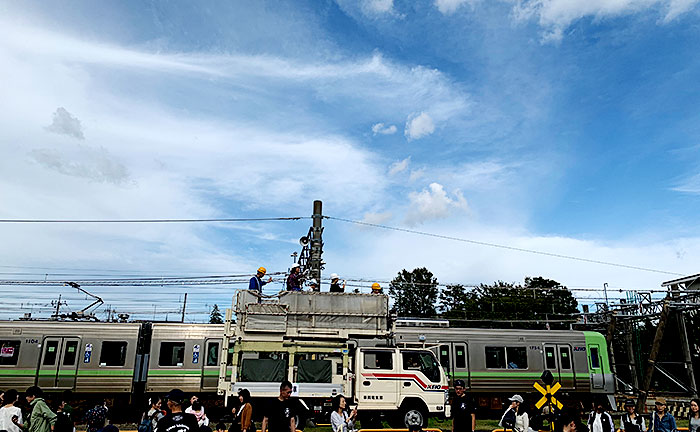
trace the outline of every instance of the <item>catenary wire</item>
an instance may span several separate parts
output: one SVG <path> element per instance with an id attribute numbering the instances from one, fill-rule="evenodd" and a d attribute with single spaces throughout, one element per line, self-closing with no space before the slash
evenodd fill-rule
<path id="1" fill-rule="evenodd" d="M 585 258 L 548 252 L 505 245 L 457 237 L 419 231 L 403 228 L 365 222 L 342 218 L 331 216 L 324 216 L 325 219 L 333 220 L 365 226 L 414 234 L 430 237 L 443 239 L 491 247 L 552 257 L 610 266 L 670 275 L 684 276 L 684 274 L 655 269 L 650 268 L 623 264 Z"/>
<path id="2" fill-rule="evenodd" d="M 223 222 L 227 223 L 234 222 L 252 222 L 275 221 L 294 221 L 313 218 L 309 216 L 298 216 L 296 217 L 279 217 L 257 218 L 204 218 L 182 219 L 0 219 L 0 223 L 200 223 Z"/>

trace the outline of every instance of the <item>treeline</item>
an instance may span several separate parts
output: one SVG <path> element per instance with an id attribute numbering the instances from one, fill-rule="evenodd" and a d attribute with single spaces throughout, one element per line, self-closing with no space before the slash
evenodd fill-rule
<path id="1" fill-rule="evenodd" d="M 556 281 L 539 277 L 526 277 L 523 284 L 510 283 L 499 281 L 489 285 L 481 284 L 476 287 L 466 287 L 462 285 L 448 285 L 441 290 L 437 279 L 427 268 L 417 268 L 409 272 L 404 269 L 390 283 L 389 294 L 394 300 L 392 311 L 401 317 L 434 318 L 438 317 L 449 319 L 452 326 L 508 328 L 524 328 L 541 329 L 547 327 L 553 329 L 566 328 L 578 318 L 578 302 L 569 290 Z"/>

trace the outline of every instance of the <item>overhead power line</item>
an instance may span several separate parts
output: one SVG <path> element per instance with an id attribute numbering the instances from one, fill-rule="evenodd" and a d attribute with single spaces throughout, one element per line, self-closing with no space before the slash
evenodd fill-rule
<path id="1" fill-rule="evenodd" d="M 280 217 L 258 218 L 220 218 L 198 219 L 0 219 L 0 223 L 92 223 L 182 223 L 199 223 L 222 222 L 228 223 L 231 222 L 251 222 L 274 221 L 293 221 L 312 218 L 309 216 L 300 216 L 298 217 Z"/>
<path id="2" fill-rule="evenodd" d="M 623 264 L 585 258 L 548 252 L 505 245 L 457 237 L 419 231 L 403 228 L 365 222 L 330 216 L 324 216 L 326 219 L 383 229 L 420 235 L 430 237 L 443 239 L 508 250 L 528 253 L 564 259 L 616 267 L 670 275 L 684 276 L 684 274 L 655 269 L 650 268 Z"/>

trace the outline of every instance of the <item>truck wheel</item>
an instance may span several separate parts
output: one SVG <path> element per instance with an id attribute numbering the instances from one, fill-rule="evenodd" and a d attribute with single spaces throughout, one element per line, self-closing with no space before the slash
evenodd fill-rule
<path id="1" fill-rule="evenodd" d="M 417 404 L 413 404 L 407 406 L 400 411 L 401 415 L 400 419 L 400 423 L 407 428 L 413 425 L 419 425 L 423 428 L 427 427 L 428 414 L 426 409 Z"/>

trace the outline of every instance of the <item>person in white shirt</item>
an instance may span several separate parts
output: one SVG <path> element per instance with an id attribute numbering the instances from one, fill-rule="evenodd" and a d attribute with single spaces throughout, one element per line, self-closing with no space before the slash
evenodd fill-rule
<path id="1" fill-rule="evenodd" d="M 595 407 L 595 410 L 590 413 L 588 420 L 588 426 L 591 432 L 614 432 L 615 430 L 614 424 L 611 416 L 606 411 L 602 402 L 598 402 Z"/>
<path id="2" fill-rule="evenodd" d="M 14 406 L 14 404 L 18 398 L 18 394 L 16 390 L 12 389 L 4 392 L 4 399 L 5 405 L 0 408 L 0 430 L 11 432 L 22 432 L 22 429 L 15 423 L 23 424 L 22 417 L 22 413 L 20 408 Z M 12 420 L 14 416 L 15 421 Z"/>

